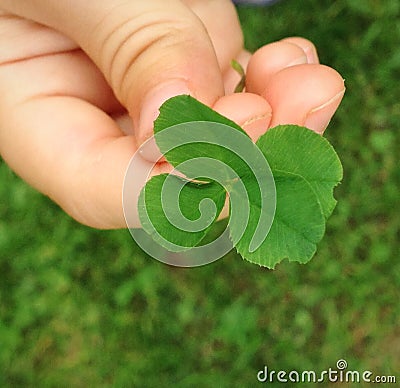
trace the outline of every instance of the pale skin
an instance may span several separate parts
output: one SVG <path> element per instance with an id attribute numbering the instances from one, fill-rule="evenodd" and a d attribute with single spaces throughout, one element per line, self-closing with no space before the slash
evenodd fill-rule
<path id="1" fill-rule="evenodd" d="M 51 198 L 76 220 L 92 227 L 105 229 L 125 227 L 121 198 L 124 175 L 130 159 L 144 141 L 152 135 L 152 123 L 162 102 L 177 94 L 189 94 L 240 124 L 254 140 L 272 126 L 289 123 L 304 125 L 322 134 L 340 103 L 345 90 L 342 77 L 333 69 L 319 64 L 316 48 L 306 39 L 294 37 L 268 45 L 253 55 L 244 50 L 242 33 L 234 7 L 229 0 L 104 0 L 92 1 L 70 0 L 0 0 L 0 154 L 12 169 L 32 186 Z M 232 94 L 239 77 L 230 66 L 231 58 L 236 58 L 247 70 L 246 93 Z M 151 146 L 141 151 L 146 165 L 157 157 L 157 150 Z M 167 162 L 156 164 L 153 174 L 171 171 Z"/>

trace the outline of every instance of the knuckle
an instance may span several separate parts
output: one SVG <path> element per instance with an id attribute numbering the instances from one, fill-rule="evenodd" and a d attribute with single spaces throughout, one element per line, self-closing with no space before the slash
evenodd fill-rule
<path id="1" fill-rule="evenodd" d="M 98 51 L 98 63 L 108 81 L 121 102 L 126 101 L 130 82 L 126 82 L 128 78 L 134 80 L 139 78 L 142 69 L 153 67 L 159 62 L 161 53 L 175 46 L 184 45 L 194 39 L 198 30 L 192 20 L 182 19 L 172 19 L 166 15 L 146 14 L 134 18 L 128 17 L 116 24 L 105 26 L 102 38 L 94 37 L 94 41 L 101 42 Z M 202 23 L 197 21 L 200 28 Z"/>

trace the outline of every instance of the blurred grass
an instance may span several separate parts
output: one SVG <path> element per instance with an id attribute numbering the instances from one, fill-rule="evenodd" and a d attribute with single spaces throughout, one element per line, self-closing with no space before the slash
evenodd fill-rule
<path id="1" fill-rule="evenodd" d="M 342 159 L 345 173 L 343 184 L 335 191 L 339 202 L 317 254 L 307 266 L 283 263 L 273 272 L 246 263 L 233 254 L 211 265 L 191 270 L 171 268 L 144 256 L 134 244 L 126 231 L 95 231 L 75 223 L 47 199 L 35 192 L 0 163 L 0 387 L 88 387 L 166 387 L 249 387 L 257 385 L 256 374 L 265 365 L 274 370 L 322 370 L 334 367 L 338 359 L 345 358 L 352 370 L 370 370 L 377 374 L 396 374 L 400 380 L 400 261 L 400 226 L 399 205 L 400 171 L 397 160 L 400 142 L 400 3 L 396 1 L 350 0 L 285 0 L 269 8 L 240 8 L 239 12 L 244 28 L 247 47 L 252 50 L 271 41 L 292 35 L 301 35 L 314 41 L 319 50 L 321 62 L 335 67 L 346 80 L 347 94 L 327 133 Z"/>

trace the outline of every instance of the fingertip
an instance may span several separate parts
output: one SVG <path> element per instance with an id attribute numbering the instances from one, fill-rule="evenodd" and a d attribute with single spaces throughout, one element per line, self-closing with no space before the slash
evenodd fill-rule
<path id="1" fill-rule="evenodd" d="M 325 130 L 328 126 L 333 116 L 340 104 L 345 92 L 345 89 L 343 89 L 325 103 L 312 109 L 307 115 L 305 121 L 304 126 L 311 129 L 320 134 L 323 134 Z"/>
<path id="2" fill-rule="evenodd" d="M 243 128 L 254 142 L 268 129 L 272 114 L 272 109 L 268 102 L 260 96 L 255 94 L 245 92 L 247 93 L 237 93 L 222 97 L 214 104 L 213 109 L 219 113 L 229 118 Z"/>
<path id="3" fill-rule="evenodd" d="M 158 117 L 160 108 L 163 103 L 170 98 L 179 95 L 190 95 L 194 96 L 194 94 L 190 89 L 186 81 L 182 79 L 170 79 L 150 90 L 145 95 L 142 102 L 137 125 L 135 127 L 135 135 L 139 146 L 142 144 L 153 135 L 154 122 Z"/>
<path id="4" fill-rule="evenodd" d="M 291 124 L 304 125 L 321 134 L 325 129 L 340 103 L 345 91 L 344 80 L 338 72 L 327 66 L 315 64 L 305 64 L 284 69 L 273 76 L 264 94 L 264 96 L 271 106 L 273 113 L 271 122 L 271 126 L 275 126 L 281 124 Z"/>
<path id="5" fill-rule="evenodd" d="M 294 36 L 295 37 L 290 37 L 282 39 L 281 42 L 285 42 L 294 44 L 301 48 L 305 53 L 307 58 L 307 62 L 310 64 L 317 64 L 319 63 L 319 59 L 316 47 L 315 46 L 311 41 L 307 39 L 302 37 Z"/>
<path id="6" fill-rule="evenodd" d="M 246 82 L 246 91 L 262 95 L 272 76 L 284 68 L 300 64 L 307 63 L 307 58 L 305 52 L 298 45 L 288 42 L 279 41 L 265 45 L 256 51 L 250 59 L 247 67 Z"/>
<path id="7" fill-rule="evenodd" d="M 143 143 L 138 147 L 138 151 L 141 157 L 147 161 L 155 163 L 164 162 L 165 158 L 159 149 L 159 148 L 156 143 L 155 140 L 154 136 L 153 136 L 149 138 Z"/>

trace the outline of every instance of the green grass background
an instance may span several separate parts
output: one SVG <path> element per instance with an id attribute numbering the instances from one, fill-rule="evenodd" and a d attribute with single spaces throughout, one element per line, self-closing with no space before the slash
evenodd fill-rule
<path id="1" fill-rule="evenodd" d="M 211 265 L 195 269 L 171 268 L 143 255 L 134 244 L 127 231 L 96 231 L 77 224 L 46 198 L 29 188 L 0 161 L 0 387 L 257 387 L 256 374 L 264 365 L 276 370 L 322 370 L 335 366 L 337 360 L 344 357 L 352 370 L 370 370 L 376 374 L 396 374 L 400 381 L 400 242 L 400 214 L 399 207 L 400 171 L 397 159 L 400 149 L 400 2 L 391 0 L 285 0 L 269 8 L 239 8 L 248 48 L 253 50 L 271 41 L 292 35 L 301 35 L 314 41 L 319 49 L 321 62 L 335 67 L 346 80 L 347 92 L 342 105 L 326 133 L 341 157 L 344 167 L 344 181 L 335 193 L 340 202 L 328 224 L 327 233 L 312 261 L 306 266 L 283 262 L 273 272 L 244 262 L 234 253 Z"/>

